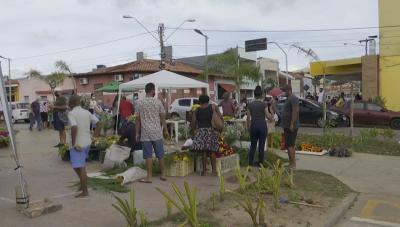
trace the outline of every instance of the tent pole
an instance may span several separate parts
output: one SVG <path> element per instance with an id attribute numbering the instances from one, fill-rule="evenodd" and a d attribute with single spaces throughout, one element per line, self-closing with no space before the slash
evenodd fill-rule
<path id="1" fill-rule="evenodd" d="M 19 179 L 19 183 L 21 188 L 22 197 L 27 200 L 28 205 L 29 207 L 28 191 L 27 193 L 26 186 L 27 184 L 24 178 L 22 171 L 22 166 L 20 163 L 18 156 L 17 149 L 15 141 L 15 134 L 13 128 L 11 124 L 11 114 L 10 107 L 7 102 L 6 94 L 5 93 L 5 89 L 4 78 L 2 73 L 1 64 L 0 65 L 0 85 L 1 91 L 0 93 L 1 105 L 3 108 L 3 114 L 6 125 L 9 133 L 10 141 L 12 149 L 12 157 L 13 157 L 17 167 L 16 166 L 15 170 L 18 170 Z"/>
<path id="2" fill-rule="evenodd" d="M 116 121 L 115 134 L 116 136 L 118 133 L 118 128 L 119 124 L 118 126 L 119 116 L 119 111 L 121 96 L 122 90 L 120 87 L 118 93 L 117 109 Z"/>

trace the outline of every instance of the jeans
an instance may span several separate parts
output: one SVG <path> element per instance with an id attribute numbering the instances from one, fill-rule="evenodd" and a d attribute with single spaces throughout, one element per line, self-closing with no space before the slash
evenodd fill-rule
<path id="1" fill-rule="evenodd" d="M 249 165 L 253 165 L 254 163 L 254 159 L 255 153 L 257 146 L 257 142 L 258 144 L 258 162 L 261 164 L 265 163 L 264 162 L 264 149 L 266 140 L 267 132 L 267 128 L 266 121 L 264 120 L 255 120 L 251 122 L 250 131 L 250 135 L 251 143 L 249 157 Z"/>
<path id="2" fill-rule="evenodd" d="M 30 117 L 30 124 L 29 129 L 32 130 L 33 126 L 35 123 L 36 121 L 37 127 L 37 128 L 39 131 L 42 130 L 42 124 L 41 115 L 39 114 L 35 114 L 35 115 Z"/>

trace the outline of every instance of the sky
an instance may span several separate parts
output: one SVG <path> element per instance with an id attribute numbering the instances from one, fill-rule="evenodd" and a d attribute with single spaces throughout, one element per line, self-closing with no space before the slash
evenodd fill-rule
<path id="1" fill-rule="evenodd" d="M 22 77 L 29 69 L 36 69 L 45 74 L 54 71 L 54 61 L 65 60 L 72 70 L 77 73 L 90 71 L 100 63 L 108 66 L 135 61 L 137 52 L 143 51 L 148 58 L 159 59 L 160 50 L 158 41 L 144 30 L 134 19 L 125 19 L 121 17 L 128 14 L 137 18 L 155 37 L 158 24 L 164 22 L 166 38 L 186 19 L 195 19 L 195 22 L 187 22 L 166 40 L 166 45 L 173 45 L 173 57 L 177 58 L 204 55 L 204 38 L 193 31 L 195 27 L 209 36 L 209 54 L 219 53 L 231 47 L 243 47 L 245 40 L 263 38 L 279 43 L 288 54 L 289 71 L 307 67 L 311 59 L 290 45 L 295 44 L 312 49 L 320 59 L 329 59 L 357 57 L 364 54 L 364 47 L 358 41 L 370 35 L 378 35 L 378 28 L 320 31 L 303 31 L 312 30 L 378 27 L 378 0 L 213 0 L 0 0 L 0 55 L 11 59 L 11 72 L 12 78 Z M 260 57 L 266 57 L 279 60 L 281 69 L 284 69 L 285 61 L 283 53 L 273 45 L 268 45 L 268 49 L 256 53 Z M 8 74 L 8 63 L 2 60 L 3 74 Z"/>

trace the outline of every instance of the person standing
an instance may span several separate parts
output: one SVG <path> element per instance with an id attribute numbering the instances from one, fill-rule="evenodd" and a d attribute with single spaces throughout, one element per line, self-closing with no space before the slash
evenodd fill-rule
<path id="1" fill-rule="evenodd" d="M 324 101 L 324 97 L 325 93 L 323 89 L 324 88 L 320 88 L 318 98 L 318 103 L 321 105 L 323 105 Z"/>
<path id="2" fill-rule="evenodd" d="M 136 141 L 141 141 L 143 150 L 143 157 L 146 161 L 147 177 L 140 180 L 140 182 L 145 183 L 152 183 L 152 159 L 153 149 L 155 154 L 159 161 L 161 173 L 160 179 L 164 181 L 166 180 L 165 175 L 164 153 L 163 140 L 163 131 L 165 137 L 168 137 L 168 132 L 166 124 L 165 110 L 160 100 L 155 98 L 155 85 L 152 83 L 147 83 L 145 87 L 146 97 L 142 100 L 139 101 L 135 111 L 136 119 Z"/>
<path id="3" fill-rule="evenodd" d="M 47 101 L 44 101 L 40 102 L 40 114 L 42 122 L 44 128 L 48 128 L 48 103 Z"/>
<path id="4" fill-rule="evenodd" d="M 32 116 L 32 120 L 30 120 L 30 128 L 28 129 L 32 130 L 33 124 L 35 122 L 36 122 L 38 131 L 41 131 L 42 129 L 42 122 L 40 112 L 40 104 L 38 99 L 35 100 L 35 101 L 31 103 Z"/>
<path id="5" fill-rule="evenodd" d="M 68 108 L 67 105 L 67 101 L 65 97 L 61 95 L 59 91 L 55 91 L 56 100 L 54 104 L 55 105 L 49 106 L 53 111 L 53 119 L 54 129 L 59 132 L 59 143 L 54 147 L 59 147 L 65 144 L 66 144 L 66 137 L 65 126 L 68 122 L 68 116 L 66 112 Z"/>
<path id="6" fill-rule="evenodd" d="M 207 156 L 209 156 L 211 160 L 212 174 L 216 176 L 217 175 L 216 164 L 216 153 L 219 148 L 218 138 L 219 140 L 219 134 L 212 126 L 212 120 L 213 114 L 217 114 L 222 120 L 222 117 L 217 106 L 209 104 L 209 96 L 205 95 L 201 95 L 199 98 L 200 107 L 197 108 L 193 115 L 192 120 L 192 128 L 195 132 L 193 140 L 193 144 L 190 149 L 202 155 L 202 171 L 201 175 L 205 177 L 206 171 Z"/>
<path id="7" fill-rule="evenodd" d="M 89 111 L 92 115 L 93 114 L 95 113 L 95 109 L 97 105 L 97 103 L 95 99 L 95 96 L 92 92 L 91 94 L 91 98 L 89 104 Z"/>
<path id="8" fill-rule="evenodd" d="M 94 135 L 95 137 L 99 136 L 100 129 L 99 120 L 92 114 L 87 110 L 83 109 L 80 105 L 80 97 L 77 95 L 72 95 L 69 101 L 69 106 L 71 110 L 68 114 L 68 118 L 71 128 L 71 138 L 70 155 L 70 159 L 71 165 L 74 170 L 78 176 L 80 180 L 80 189 L 81 193 L 75 196 L 77 198 L 87 197 L 89 195 L 87 185 L 87 176 L 85 167 L 86 165 L 86 159 L 89 153 L 91 143 L 90 124 L 96 124 Z"/>
<path id="9" fill-rule="evenodd" d="M 222 112 L 223 116 L 234 117 L 235 115 L 235 111 L 236 109 L 234 104 L 230 97 L 230 93 L 226 92 L 223 94 L 223 98 L 224 98 L 219 105 L 220 106 L 222 107 Z"/>
<path id="10" fill-rule="evenodd" d="M 265 143 L 267 135 L 267 125 L 266 121 L 268 109 L 262 98 L 262 90 L 260 86 L 257 86 L 254 91 L 255 100 L 248 104 L 247 119 L 247 127 L 250 132 L 250 137 L 251 143 L 249 157 L 249 165 L 252 166 L 254 165 L 254 158 L 256 149 L 258 143 L 258 162 L 257 166 L 264 163 L 264 153 Z"/>
<path id="11" fill-rule="evenodd" d="M 285 85 L 282 90 L 287 98 L 284 105 L 282 113 L 282 127 L 284 130 L 285 146 L 288 151 L 289 161 L 289 169 L 296 169 L 295 148 L 295 144 L 298 130 L 299 126 L 299 100 L 296 96 L 292 94 L 292 89 L 290 85 Z"/>
<path id="12" fill-rule="evenodd" d="M 127 100 L 127 99 L 124 95 L 121 100 L 119 108 L 120 118 L 121 118 L 119 127 L 120 127 L 127 122 L 127 119 L 134 113 L 133 104 Z"/>
<path id="13" fill-rule="evenodd" d="M 344 105 L 346 101 L 345 100 L 345 96 L 344 92 L 341 92 L 341 94 L 339 98 L 335 104 L 335 106 L 339 108 L 343 107 L 343 105 Z"/>

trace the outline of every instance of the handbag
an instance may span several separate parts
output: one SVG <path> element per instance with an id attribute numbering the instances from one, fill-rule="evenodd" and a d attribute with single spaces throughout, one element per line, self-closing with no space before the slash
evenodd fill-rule
<path id="1" fill-rule="evenodd" d="M 214 106 L 212 106 L 212 111 L 213 111 L 212 115 L 212 119 L 211 121 L 212 127 L 216 130 L 220 132 L 223 130 L 224 124 L 223 120 L 222 119 L 216 111 Z"/>

